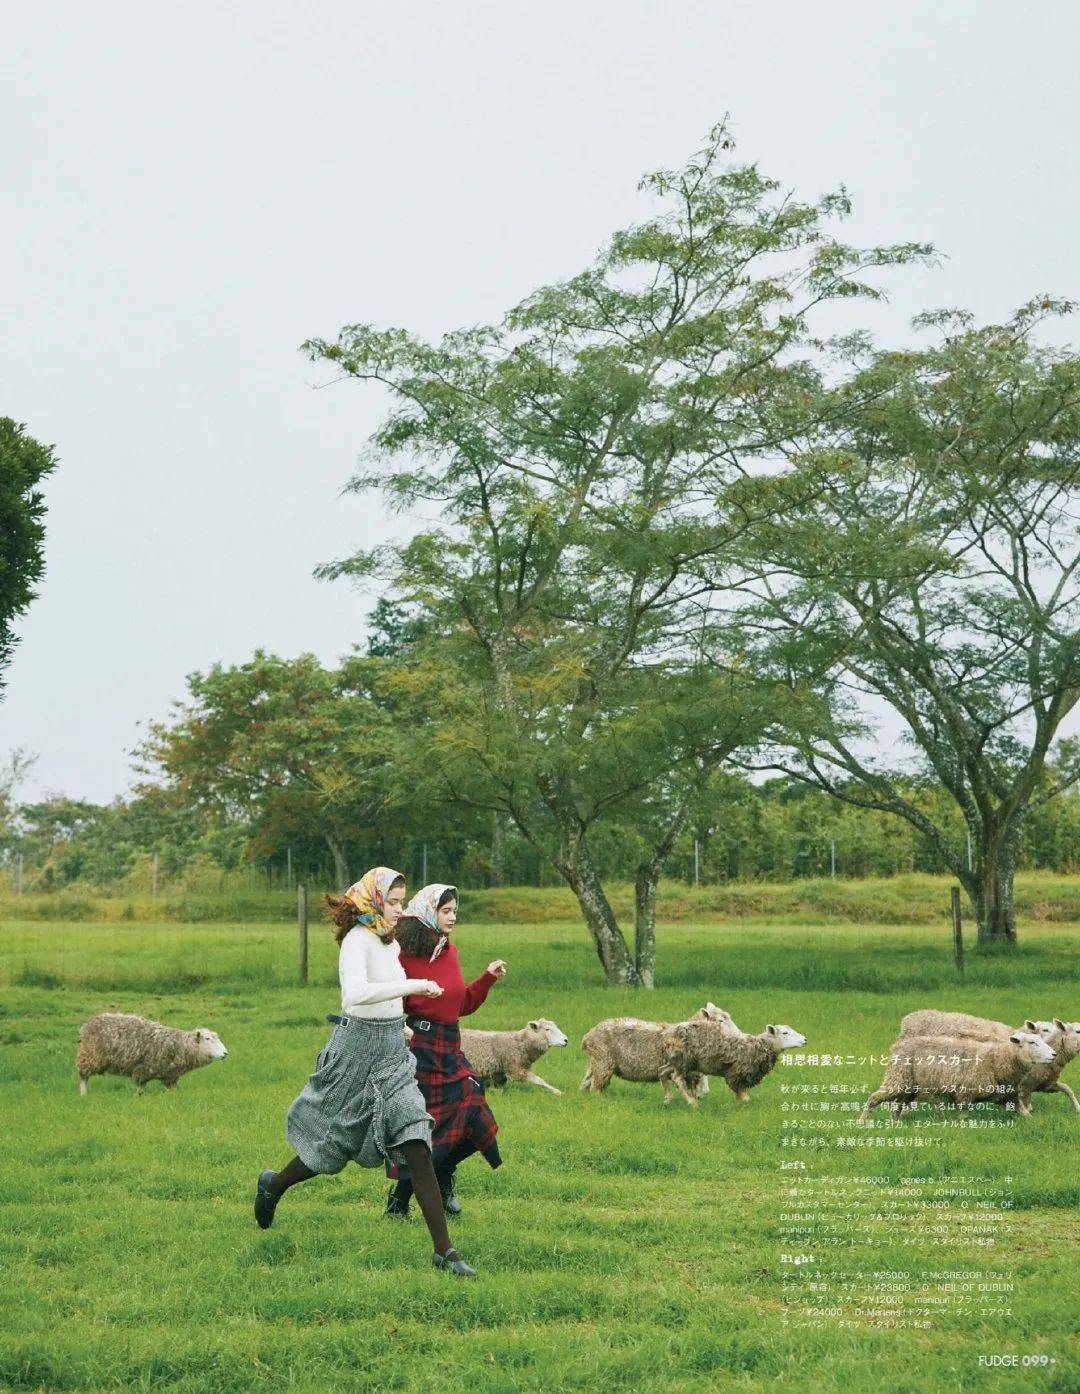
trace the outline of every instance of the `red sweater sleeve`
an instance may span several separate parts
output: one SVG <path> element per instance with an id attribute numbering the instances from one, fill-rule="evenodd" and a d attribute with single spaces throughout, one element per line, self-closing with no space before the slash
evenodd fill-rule
<path id="1" fill-rule="evenodd" d="M 472 1014 L 484 1003 L 492 987 L 497 980 L 493 974 L 485 970 L 475 981 L 467 985 L 459 1014 L 465 1016 Z"/>

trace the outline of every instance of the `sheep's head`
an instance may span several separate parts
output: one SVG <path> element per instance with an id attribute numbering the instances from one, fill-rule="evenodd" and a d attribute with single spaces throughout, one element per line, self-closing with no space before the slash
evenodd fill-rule
<path id="1" fill-rule="evenodd" d="M 527 1029 L 543 1038 L 545 1049 L 552 1046 L 565 1047 L 568 1043 L 568 1038 L 552 1020 L 540 1018 L 529 1022 Z"/>
<path id="2" fill-rule="evenodd" d="M 739 1030 L 730 1014 L 725 1010 L 718 1007 L 712 1002 L 708 1002 L 696 1013 L 696 1018 L 716 1022 L 736 1031 Z"/>
<path id="3" fill-rule="evenodd" d="M 1057 1059 L 1067 1062 L 1080 1053 L 1080 1023 L 1066 1023 L 1057 1017 L 1049 1021 L 1025 1021 L 1021 1032 L 1038 1034 L 1054 1051 Z"/>
<path id="4" fill-rule="evenodd" d="M 1052 1046 L 1037 1033 L 1028 1031 L 1018 1031 L 1012 1033 L 1009 1037 L 1010 1042 L 1021 1047 L 1037 1063 L 1052 1063 L 1055 1059 L 1055 1052 Z"/>
<path id="5" fill-rule="evenodd" d="M 789 1026 L 781 1024 L 775 1025 L 770 1025 L 765 1026 L 765 1034 L 782 1050 L 790 1049 L 806 1045 L 806 1037 Z"/>
<path id="6" fill-rule="evenodd" d="M 195 1044 L 201 1055 L 208 1060 L 224 1059 L 228 1054 L 227 1049 L 217 1034 L 210 1030 L 203 1028 L 198 1028 L 193 1033 Z"/>
<path id="7" fill-rule="evenodd" d="M 1080 1054 L 1080 1023 L 1065 1022 L 1055 1017 L 1053 1024 L 1057 1037 L 1056 1041 L 1050 1041 L 1055 1047 L 1057 1057 L 1061 1060 L 1067 1062 Z"/>

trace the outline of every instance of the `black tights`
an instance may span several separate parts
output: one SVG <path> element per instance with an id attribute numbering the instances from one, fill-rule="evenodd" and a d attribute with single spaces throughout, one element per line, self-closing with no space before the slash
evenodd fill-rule
<path id="1" fill-rule="evenodd" d="M 476 1149 L 472 1142 L 466 1141 L 460 1143 L 448 1153 L 443 1162 L 433 1169 L 442 1192 L 452 1189 L 454 1174 L 457 1166 L 464 1160 L 475 1153 Z M 398 1178 L 393 1194 L 400 1206 L 407 1206 L 414 1192 L 413 1183 L 410 1174 Z M 500 1167 L 502 1160 L 497 1142 L 493 1142 L 484 1150 L 483 1154 L 493 1168 Z"/>
<path id="2" fill-rule="evenodd" d="M 452 1247 L 448 1232 L 441 1193 L 432 1164 L 430 1151 L 425 1142 L 413 1140 L 402 1143 L 401 1148 L 410 1172 L 412 1189 L 415 1193 L 437 1253 L 444 1254 Z M 316 1174 L 301 1161 L 299 1157 L 294 1157 L 282 1170 L 276 1173 L 267 1188 L 273 1196 L 279 1197 L 292 1186 L 307 1180 Z"/>

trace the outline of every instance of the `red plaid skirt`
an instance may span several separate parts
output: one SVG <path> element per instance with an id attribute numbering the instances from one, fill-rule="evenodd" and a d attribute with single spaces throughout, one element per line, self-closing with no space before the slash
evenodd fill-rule
<path id="1" fill-rule="evenodd" d="M 431 1142 L 433 1163 L 438 1168 L 453 1154 L 455 1163 L 474 1152 L 483 1152 L 494 1143 L 499 1127 L 488 1105 L 482 1084 L 461 1049 L 459 1024 L 426 1023 L 422 1018 L 410 1018 L 408 1023 L 414 1032 L 411 1044 L 417 1063 L 416 1077 L 434 1124 Z M 400 1164 L 387 1163 L 387 1174 L 393 1178 L 408 1176 L 408 1169 Z"/>

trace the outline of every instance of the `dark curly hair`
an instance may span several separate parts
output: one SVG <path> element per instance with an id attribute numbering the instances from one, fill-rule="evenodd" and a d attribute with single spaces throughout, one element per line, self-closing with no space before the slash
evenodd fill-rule
<path id="1" fill-rule="evenodd" d="M 399 922 L 397 928 L 397 937 L 402 953 L 419 958 L 430 958 L 440 938 L 439 934 L 418 918 L 411 916 L 404 916 Z M 436 908 L 440 909 L 447 904 L 457 899 L 456 887 L 448 887 L 441 895 Z"/>
<path id="2" fill-rule="evenodd" d="M 334 896 L 329 894 L 324 897 L 325 905 L 325 917 L 334 927 L 334 938 L 339 946 L 345 937 L 356 924 L 360 915 L 360 911 L 353 902 L 344 896 Z M 405 888 L 406 883 L 403 877 L 397 877 L 388 888 L 388 891 Z M 378 936 L 385 945 L 391 943 L 395 937 L 395 929 Z"/>

